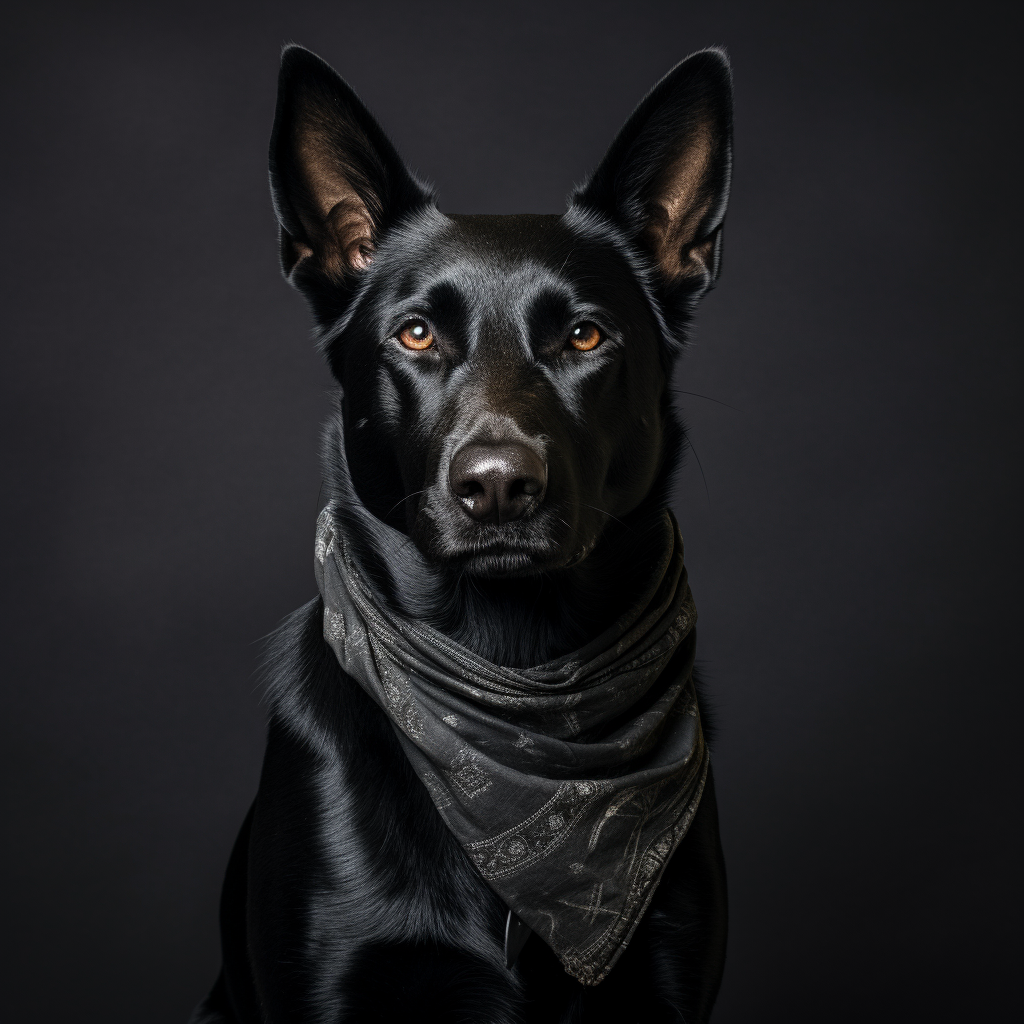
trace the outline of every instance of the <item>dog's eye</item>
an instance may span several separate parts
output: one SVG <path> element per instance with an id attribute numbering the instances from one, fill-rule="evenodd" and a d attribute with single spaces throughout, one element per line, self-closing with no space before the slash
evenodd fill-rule
<path id="1" fill-rule="evenodd" d="M 601 331 L 593 322 L 584 322 L 575 326 L 570 333 L 570 341 L 574 348 L 580 351 L 589 351 L 597 347 L 605 339 Z"/>
<path id="2" fill-rule="evenodd" d="M 434 343 L 434 338 L 427 324 L 420 320 L 409 320 L 400 330 L 397 335 L 398 340 L 407 348 L 415 350 L 423 350 L 429 348 Z"/>
<path id="3" fill-rule="evenodd" d="M 589 351 L 595 348 L 605 339 L 598 326 L 590 322 L 584 322 L 574 327 L 570 334 L 570 341 L 574 348 L 580 351 Z"/>

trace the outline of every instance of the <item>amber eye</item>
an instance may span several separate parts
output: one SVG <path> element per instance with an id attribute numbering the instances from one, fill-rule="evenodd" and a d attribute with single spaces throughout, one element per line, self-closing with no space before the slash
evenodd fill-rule
<path id="1" fill-rule="evenodd" d="M 570 341 L 574 348 L 580 351 L 589 351 L 597 347 L 603 340 L 602 332 L 596 325 L 590 322 L 585 322 L 574 327 L 570 334 Z"/>
<path id="2" fill-rule="evenodd" d="M 427 324 L 420 320 L 411 320 L 404 325 L 397 335 L 398 340 L 407 348 L 415 350 L 423 350 L 428 348 L 434 343 L 434 338 Z"/>

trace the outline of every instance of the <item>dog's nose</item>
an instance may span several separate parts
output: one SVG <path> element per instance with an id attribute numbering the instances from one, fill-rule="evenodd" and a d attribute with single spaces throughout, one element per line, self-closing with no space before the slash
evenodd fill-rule
<path id="1" fill-rule="evenodd" d="M 453 455 L 449 469 L 449 486 L 456 499 L 473 518 L 479 521 L 503 523 L 523 516 L 543 501 L 547 480 L 547 465 L 543 457 L 525 444 L 513 442 L 499 444 L 467 444 Z"/>

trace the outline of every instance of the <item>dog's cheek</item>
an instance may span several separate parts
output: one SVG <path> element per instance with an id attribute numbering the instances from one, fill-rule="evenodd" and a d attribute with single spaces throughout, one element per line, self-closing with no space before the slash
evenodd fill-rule
<path id="1" fill-rule="evenodd" d="M 660 428 L 660 416 L 656 411 L 639 418 L 632 431 L 624 432 L 609 468 L 605 481 L 605 507 L 611 515 L 624 515 L 636 508 L 654 486 L 661 460 L 662 446 L 662 432 Z"/>
<path id="2" fill-rule="evenodd" d="M 634 510 L 650 492 L 657 478 L 663 455 L 665 428 L 663 408 L 665 380 L 657 365 L 656 346 L 652 340 L 649 359 L 636 361 L 621 374 L 615 394 L 609 397 L 603 440 L 607 453 L 606 469 L 601 479 L 600 507 L 609 515 L 622 516 Z"/>

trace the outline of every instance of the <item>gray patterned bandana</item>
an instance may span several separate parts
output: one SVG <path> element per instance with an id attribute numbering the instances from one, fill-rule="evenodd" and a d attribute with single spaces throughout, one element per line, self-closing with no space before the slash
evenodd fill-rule
<path id="1" fill-rule="evenodd" d="M 341 665 L 387 714 L 411 763 L 444 820 L 485 880 L 515 913 L 554 950 L 569 974 L 584 984 L 598 985 L 623 952 L 651 899 L 667 863 L 689 827 L 701 797 L 708 765 L 692 677 L 696 613 L 684 568 L 682 542 L 674 518 L 665 513 L 661 554 L 643 597 L 608 630 L 578 651 L 539 667 L 513 670 L 487 662 L 428 626 L 396 615 L 375 597 L 353 561 L 327 507 L 318 520 L 315 570 L 324 605 L 323 633 Z"/>

